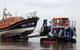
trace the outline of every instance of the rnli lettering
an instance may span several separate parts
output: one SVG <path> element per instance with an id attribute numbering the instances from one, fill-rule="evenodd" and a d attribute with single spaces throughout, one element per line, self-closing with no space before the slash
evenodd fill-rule
<path id="1" fill-rule="evenodd" d="M 26 27 L 35 25 L 35 23 L 33 21 L 32 23 L 22 24 L 21 27 Z"/>
<path id="2" fill-rule="evenodd" d="M 21 27 L 26 27 L 27 25 L 26 24 L 22 24 Z"/>

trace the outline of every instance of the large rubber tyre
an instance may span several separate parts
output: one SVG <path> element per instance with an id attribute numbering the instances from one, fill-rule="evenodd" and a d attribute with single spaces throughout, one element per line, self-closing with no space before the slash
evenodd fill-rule
<path id="1" fill-rule="evenodd" d="M 65 38 L 58 38 L 58 43 L 65 43 L 66 42 Z"/>

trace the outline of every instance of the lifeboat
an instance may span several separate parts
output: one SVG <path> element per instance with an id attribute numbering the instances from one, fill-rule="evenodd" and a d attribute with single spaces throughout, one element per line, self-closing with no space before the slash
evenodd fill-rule
<path id="1" fill-rule="evenodd" d="M 6 9 L 7 8 L 3 9 L 3 18 L 4 19 L 0 20 L 0 34 L 1 36 L 0 37 L 3 38 L 14 36 L 19 35 L 17 34 L 22 34 L 27 35 L 32 33 L 36 27 L 37 23 L 39 19 L 37 16 L 31 16 L 28 18 L 26 18 L 26 19 L 20 16 L 11 16 L 8 12 L 8 14 L 6 14 Z M 9 17 L 6 16 L 10 15 Z M 25 33 L 24 34 L 24 32 L 25 32 Z"/>

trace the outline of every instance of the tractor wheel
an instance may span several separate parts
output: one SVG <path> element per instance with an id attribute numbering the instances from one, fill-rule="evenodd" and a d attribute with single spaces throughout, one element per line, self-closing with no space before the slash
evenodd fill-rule
<path id="1" fill-rule="evenodd" d="M 72 39 L 72 43 L 76 43 L 76 39 Z"/>

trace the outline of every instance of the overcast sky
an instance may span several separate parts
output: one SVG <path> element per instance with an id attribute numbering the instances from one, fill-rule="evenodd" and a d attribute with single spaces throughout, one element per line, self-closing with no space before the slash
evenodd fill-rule
<path id="1" fill-rule="evenodd" d="M 42 18 L 50 18 L 56 16 L 63 16 L 72 17 L 70 18 L 75 17 L 73 18 L 80 16 L 80 0 L 0 0 L 0 15 L 2 15 L 2 10 L 5 6 L 4 7 L 5 3 L 7 8 L 8 8 L 9 12 L 10 12 L 14 15 L 15 15 L 17 10 L 17 15 L 20 15 L 24 16 L 25 14 L 29 12 L 36 11 L 38 12 L 37 15 Z"/>

